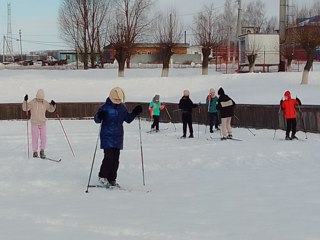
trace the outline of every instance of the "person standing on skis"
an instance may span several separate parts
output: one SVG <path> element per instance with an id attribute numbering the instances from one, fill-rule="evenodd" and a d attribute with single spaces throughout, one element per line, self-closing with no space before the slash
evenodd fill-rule
<path id="1" fill-rule="evenodd" d="M 189 134 L 190 132 L 189 138 L 193 138 L 194 137 L 193 133 L 192 120 L 192 109 L 197 107 L 200 105 L 196 104 L 193 104 L 192 100 L 190 98 L 190 94 L 189 90 L 184 90 L 183 95 L 179 102 L 179 109 L 181 109 L 182 114 L 183 130 L 183 134 L 181 138 L 186 138 L 187 126 L 189 127 Z"/>
<path id="2" fill-rule="evenodd" d="M 232 134 L 231 120 L 234 115 L 234 106 L 236 105 L 234 101 L 227 95 L 225 93 L 222 87 L 218 91 L 219 98 L 218 101 L 217 108 L 220 112 L 221 118 L 221 124 L 222 136 L 221 140 L 225 140 L 233 137 Z"/>
<path id="3" fill-rule="evenodd" d="M 46 158 L 45 151 L 47 141 L 46 128 L 46 122 L 47 120 L 45 115 L 46 111 L 53 112 L 56 110 L 56 103 L 52 99 L 50 103 L 44 99 L 45 94 L 43 89 L 39 89 L 36 94 L 36 98 L 29 102 L 28 101 L 28 94 L 25 95 L 24 100 L 22 104 L 22 110 L 27 112 L 31 110 L 31 127 L 32 143 L 33 157 L 36 158 L 38 157 L 38 147 L 39 147 L 38 143 L 40 137 L 40 158 Z"/>
<path id="4" fill-rule="evenodd" d="M 286 134 L 285 138 L 286 140 L 290 140 L 297 139 L 296 135 L 295 137 L 296 131 L 296 127 L 297 123 L 296 118 L 296 106 L 301 105 L 301 102 L 299 98 L 293 99 L 292 100 L 290 91 L 286 91 L 284 94 L 284 99 L 285 100 L 281 99 L 280 104 L 281 108 L 284 112 L 284 114 L 286 121 Z M 291 135 L 290 137 L 290 133 L 291 131 Z"/>
<path id="5" fill-rule="evenodd" d="M 165 105 L 162 105 L 160 101 L 160 95 L 156 94 L 151 102 L 150 101 L 149 108 L 150 115 L 153 119 L 153 122 L 151 126 L 151 129 L 156 129 L 156 132 L 160 131 L 159 130 L 160 112 L 160 111 L 164 109 Z"/>
<path id="6" fill-rule="evenodd" d="M 215 130 L 219 130 L 218 124 L 219 125 L 218 113 L 216 107 L 216 106 L 218 102 L 218 98 L 215 94 L 215 91 L 212 87 L 209 92 L 209 94 L 206 99 L 206 104 L 208 111 L 208 119 L 210 131 L 210 133 L 213 133 L 213 126 L 215 126 Z"/>
<path id="7" fill-rule="evenodd" d="M 137 115 L 138 116 L 142 111 L 142 107 L 139 105 L 136 106 L 130 114 L 124 104 L 125 98 L 124 90 L 119 87 L 114 87 L 110 92 L 109 96 L 106 101 L 98 110 L 94 117 L 94 121 L 97 123 L 101 123 L 100 138 L 100 146 L 104 151 L 104 157 L 100 169 L 99 176 L 99 180 L 103 185 L 119 186 L 116 181 L 117 177 L 117 173 L 119 165 L 119 160 L 120 152 L 123 148 L 123 141 L 124 137 L 123 122 L 131 123 Z"/>

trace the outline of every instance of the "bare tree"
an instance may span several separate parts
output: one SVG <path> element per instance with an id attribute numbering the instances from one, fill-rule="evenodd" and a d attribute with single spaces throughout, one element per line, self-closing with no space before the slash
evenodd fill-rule
<path id="1" fill-rule="evenodd" d="M 258 33 L 259 32 L 263 29 L 263 27 L 266 22 L 265 8 L 265 4 L 260 0 L 255 0 L 257 1 L 250 2 L 247 6 L 243 14 L 242 26 L 251 27 L 255 27 Z"/>
<path id="2" fill-rule="evenodd" d="M 160 49 L 160 53 L 162 60 L 163 64 L 161 76 L 164 77 L 168 77 L 170 60 L 173 54 L 174 54 L 173 49 L 177 46 L 181 39 L 183 33 L 182 29 L 183 29 L 181 24 L 178 19 L 176 12 L 173 10 L 171 13 L 167 14 L 160 13 L 158 17 L 154 27 L 154 34 L 155 40 L 159 45 Z"/>
<path id="3" fill-rule="evenodd" d="M 136 42 L 142 38 L 146 30 L 150 23 L 147 17 L 148 10 L 151 5 L 151 0 L 114 0 L 115 5 L 114 10 L 113 21 L 111 22 L 109 38 L 110 45 L 115 49 L 115 57 L 118 63 L 118 76 L 123 78 L 124 74 L 124 70 L 126 61 L 127 61 L 127 67 L 130 67 L 130 59 L 132 52 L 133 46 L 134 48 Z"/>
<path id="4" fill-rule="evenodd" d="M 236 23 L 235 25 L 236 19 L 236 9 L 233 0 L 225 0 L 224 8 L 224 12 L 221 18 L 223 20 L 224 24 L 223 24 L 225 31 L 224 31 L 226 35 L 224 38 L 226 41 L 227 48 L 228 52 L 228 56 L 227 57 L 229 62 L 230 58 L 230 49 L 231 51 L 230 45 L 231 41 L 234 42 L 234 47 L 236 46 L 235 42 L 236 38 Z M 234 50 L 234 55 L 233 60 L 235 60 L 235 52 Z"/>
<path id="5" fill-rule="evenodd" d="M 97 47 L 98 32 L 104 32 L 100 30 L 104 27 L 107 10 L 109 5 L 109 1 L 101 0 L 63 0 L 60 7 L 59 12 L 59 24 L 61 36 L 65 41 L 76 48 L 77 52 L 79 51 L 84 65 L 84 69 L 88 69 L 89 57 L 89 52 L 91 52 L 91 63 L 95 64 L 93 60 L 96 51 L 100 51 Z"/>
<path id="6" fill-rule="evenodd" d="M 213 4 L 210 6 L 204 6 L 203 10 L 195 17 L 194 22 L 194 27 L 193 31 L 196 44 L 200 45 L 202 50 L 203 57 L 202 64 L 202 75 L 208 75 L 208 67 L 209 57 L 213 50 L 217 47 L 220 42 L 221 38 L 219 28 L 218 22 L 218 18 L 214 10 Z"/>
<path id="7" fill-rule="evenodd" d="M 101 39 L 105 39 L 106 30 L 108 22 L 107 14 L 109 7 L 109 1 L 103 0 L 89 0 L 88 23 L 88 40 L 90 51 L 90 55 L 91 67 L 94 68 L 96 67 L 96 61 L 97 57 L 96 53 L 98 54 L 101 67 L 103 67 L 102 51 L 101 46 L 101 40 L 104 44 L 106 42 Z"/>
<path id="8" fill-rule="evenodd" d="M 288 30 L 287 41 L 295 42 L 296 44 L 301 46 L 306 52 L 307 56 L 307 60 L 306 64 L 304 68 L 301 84 L 308 84 L 309 73 L 313 65 L 314 57 L 314 53 L 316 48 L 320 46 L 320 23 L 316 22 L 310 23 L 307 22 L 300 25 L 294 27 Z M 319 14 L 320 10 L 320 5 L 317 1 L 312 8 L 308 9 L 305 7 L 298 11 L 297 16 L 306 18 L 315 16 L 315 15 Z"/>

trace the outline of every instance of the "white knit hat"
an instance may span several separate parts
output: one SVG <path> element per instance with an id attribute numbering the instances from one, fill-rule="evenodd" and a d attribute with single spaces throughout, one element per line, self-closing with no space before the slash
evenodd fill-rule
<path id="1" fill-rule="evenodd" d="M 40 89 L 37 91 L 36 98 L 39 99 L 43 100 L 45 96 L 44 90 L 42 89 Z"/>
<path id="2" fill-rule="evenodd" d="M 123 89 L 120 88 L 120 87 L 117 87 L 113 88 L 110 92 L 109 97 L 111 101 L 115 104 L 119 104 L 125 101 L 125 95 Z"/>

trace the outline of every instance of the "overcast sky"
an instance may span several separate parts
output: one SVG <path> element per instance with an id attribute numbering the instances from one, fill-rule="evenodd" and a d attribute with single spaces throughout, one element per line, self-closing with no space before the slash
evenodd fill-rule
<path id="1" fill-rule="evenodd" d="M 13 43 L 14 52 L 20 52 L 19 35 L 19 29 L 21 29 L 22 43 L 22 49 L 24 53 L 34 50 L 66 49 L 65 43 L 59 38 L 58 26 L 57 22 L 58 12 L 61 1 L 59 0 L 0 0 L 0 32 L 1 36 L 0 43 L 0 49 L 3 50 L 3 37 L 7 32 L 7 2 L 11 3 L 11 15 Z M 154 0 L 156 9 L 160 9 L 167 10 L 172 8 L 177 9 L 177 12 L 182 22 L 188 23 L 192 22 L 193 15 L 200 11 L 205 4 L 209 5 L 213 2 L 216 9 L 222 12 L 223 10 L 225 0 L 198 0 L 194 1 L 188 0 Z M 279 13 L 279 0 L 266 0 L 266 10 L 268 16 L 274 16 L 278 17 Z M 295 4 L 302 3 L 309 4 L 313 3 L 313 0 L 288 0 Z M 243 7 L 252 0 L 242 0 Z M 236 0 L 234 0 L 234 4 L 237 5 Z"/>

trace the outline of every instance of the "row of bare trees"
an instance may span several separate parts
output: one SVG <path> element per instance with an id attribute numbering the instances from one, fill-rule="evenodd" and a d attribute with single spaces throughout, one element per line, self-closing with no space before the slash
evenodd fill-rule
<path id="1" fill-rule="evenodd" d="M 118 76 L 124 76 L 125 66 L 130 67 L 130 60 L 135 44 L 146 40 L 158 43 L 163 63 L 162 76 L 168 76 L 170 60 L 173 54 L 173 50 L 182 39 L 184 27 L 180 21 L 177 13 L 173 10 L 168 13 L 160 13 L 151 15 L 152 11 L 152 0 L 62 0 L 59 12 L 59 22 L 61 35 L 64 40 L 77 50 L 86 69 L 96 67 L 96 59 L 98 54 L 100 64 L 103 68 L 103 46 L 110 45 L 115 51 L 115 58 L 118 63 Z M 232 0 L 225 0 L 224 13 L 218 13 L 214 5 L 204 6 L 202 10 L 194 16 L 192 31 L 194 44 L 199 45 L 203 54 L 202 67 L 202 74 L 208 74 L 208 67 L 209 57 L 215 48 L 222 44 L 229 46 L 231 41 L 236 48 L 237 35 L 236 22 L 236 8 Z M 261 0 L 257 0 L 249 3 L 244 9 L 242 21 L 242 26 L 254 26 L 259 32 L 266 33 L 273 31 L 276 27 L 277 21 L 275 17 L 267 18 L 265 12 L 265 5 Z M 305 70 L 310 70 L 312 63 L 311 56 L 316 47 L 320 45 L 318 31 L 315 32 L 302 27 L 296 29 L 295 34 L 291 34 L 287 39 L 286 44 L 299 43 L 310 55 Z M 319 3 L 310 10 L 306 9 L 297 12 L 297 16 L 316 15 L 315 9 L 319 11 Z"/>
<path id="2" fill-rule="evenodd" d="M 96 66 L 96 55 L 98 52 L 99 62 L 103 68 L 103 62 L 102 48 L 109 44 L 115 51 L 115 59 L 117 60 L 119 68 L 119 76 L 124 76 L 125 63 L 130 68 L 130 60 L 133 49 L 136 43 L 145 39 L 148 34 L 152 36 L 151 41 L 158 43 L 163 62 L 162 76 L 168 76 L 170 59 L 173 54 L 173 50 L 177 44 L 181 41 L 183 34 L 183 26 L 178 17 L 178 14 L 173 10 L 168 13 L 159 13 L 152 17 L 150 16 L 152 0 L 63 0 L 59 12 L 59 19 L 60 31 L 62 38 L 78 51 L 85 69 Z M 214 48 L 223 42 L 230 43 L 230 41 L 235 39 L 235 10 L 233 7 L 232 0 L 226 0 L 225 9 L 225 13 L 218 15 L 213 5 L 204 7 L 203 10 L 194 17 L 193 31 L 195 44 L 201 45 L 203 55 L 203 74 L 207 74 L 208 58 Z"/>

